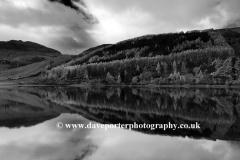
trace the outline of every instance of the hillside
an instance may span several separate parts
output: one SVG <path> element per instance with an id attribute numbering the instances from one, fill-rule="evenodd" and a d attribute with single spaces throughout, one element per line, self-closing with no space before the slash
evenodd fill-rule
<path id="1" fill-rule="evenodd" d="M 28 77 L 35 76 L 39 75 L 43 69 L 47 66 L 47 62 L 49 61 L 41 61 L 43 62 L 39 62 L 32 64 L 21 67 L 11 69 L 0 72 L 0 78 L 1 76 L 0 80 L 14 80 Z"/>
<path id="2" fill-rule="evenodd" d="M 15 81 L 20 82 L 17 80 L 26 81 L 30 81 L 35 78 L 37 77 L 43 72 L 54 67 L 65 63 L 69 61 L 74 57 L 70 55 L 63 55 L 58 51 L 33 42 L 25 42 L 21 41 L 11 40 L 12 41 L 4 42 L 0 42 L 0 80 L 1 82 L 12 81 L 10 82 Z"/>
<path id="3" fill-rule="evenodd" d="M 101 45 L 94 47 L 88 49 L 84 51 L 77 56 L 77 59 L 81 57 L 85 56 L 90 53 L 94 51 L 100 49 L 104 49 L 102 48 L 112 45 L 110 44 L 105 44 Z"/>
<path id="4" fill-rule="evenodd" d="M 86 63 L 88 64 L 91 63 L 108 62 L 116 60 L 121 60 L 134 58 L 145 57 L 155 57 L 161 55 L 168 55 L 171 53 L 175 53 L 191 49 L 195 49 L 206 48 L 208 44 L 212 44 L 209 34 L 206 32 L 191 31 L 186 33 L 186 34 L 182 32 L 178 33 L 174 33 L 154 35 L 147 35 L 119 42 L 115 44 L 109 45 L 102 47 L 96 47 L 86 54 L 80 54 L 81 56 L 74 60 L 69 63 L 70 66 Z"/>
<path id="5" fill-rule="evenodd" d="M 24 42 L 20 40 L 19 41 L 15 40 L 5 42 L 1 41 L 0 44 L 0 64 L 8 69 L 8 68 L 12 68 L 20 66 L 22 66 L 49 59 L 63 55 L 58 51 L 36 43 L 27 41 L 28 42 Z"/>
<path id="6" fill-rule="evenodd" d="M 44 72 L 49 69 L 50 69 L 55 66 L 62 64 L 72 59 L 72 56 L 68 55 L 61 55 L 61 56 L 54 58 L 49 59 L 51 60 L 46 60 L 39 62 L 38 62 L 23 66 L 10 69 L 8 69 L 0 71 L 0 82 L 2 81 L 7 82 L 5 81 L 10 81 L 14 82 L 14 81 L 18 82 L 22 82 L 31 81 L 37 77 L 43 72 Z"/>
<path id="7" fill-rule="evenodd" d="M 66 64 L 56 67 L 42 75 L 39 82 L 48 83 L 81 83 L 85 82 L 93 84 L 105 83 L 106 84 L 161 84 L 167 85 L 172 84 L 218 84 L 220 85 L 225 84 L 234 85 L 240 83 L 239 77 L 240 73 L 240 69 L 239 48 L 240 44 L 239 27 L 232 29 L 228 29 L 216 30 L 212 29 L 206 30 L 197 30 L 185 32 L 151 35 L 147 35 L 119 42 L 115 44 L 98 47 L 89 50 Z"/>

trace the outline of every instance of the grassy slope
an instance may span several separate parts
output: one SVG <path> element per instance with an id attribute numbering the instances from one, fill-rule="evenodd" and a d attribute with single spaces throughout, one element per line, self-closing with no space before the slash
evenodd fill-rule
<path id="1" fill-rule="evenodd" d="M 35 75 L 41 72 L 41 70 L 45 68 L 49 63 L 49 61 L 42 61 L 44 62 L 40 62 L 28 65 L 21 67 L 11 69 L 0 72 L 0 78 L 1 76 L 0 80 L 12 79 L 16 79 L 23 78 Z"/>
<path id="2" fill-rule="evenodd" d="M 28 78 L 27 81 L 31 80 L 33 78 L 38 76 L 41 72 L 41 71 L 46 70 L 46 68 L 50 65 L 50 61 L 52 61 L 55 65 L 59 65 L 68 61 L 71 59 L 71 56 L 67 55 L 64 55 L 59 57 L 53 58 L 49 58 L 49 60 L 44 60 L 46 61 L 39 62 L 24 66 L 10 69 L 0 71 L 0 81 L 12 80 L 16 80 Z"/>

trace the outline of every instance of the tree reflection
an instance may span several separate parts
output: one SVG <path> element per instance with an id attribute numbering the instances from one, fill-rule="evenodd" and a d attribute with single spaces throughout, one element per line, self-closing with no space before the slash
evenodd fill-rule
<path id="1" fill-rule="evenodd" d="M 94 120 L 101 123 L 165 123 L 188 124 L 198 122 L 201 124 L 201 129 L 197 130 L 184 130 L 184 129 L 175 131 L 167 130 L 168 131 L 158 130 L 153 131 L 145 130 L 139 130 L 139 131 L 157 134 L 179 135 L 183 136 L 204 137 L 215 139 L 231 139 L 231 137 L 225 134 L 232 134 L 232 126 L 239 128 L 236 124 L 238 123 L 240 99 L 240 90 L 218 89 L 205 89 L 197 88 L 186 89 L 180 88 L 176 89 L 172 88 L 151 88 L 105 87 L 100 89 L 92 88 L 76 88 L 69 87 L 65 88 L 56 88 L 52 90 L 49 88 L 40 89 L 44 98 L 62 106 L 66 106 L 70 109 L 83 115 L 87 118 Z"/>
<path id="2" fill-rule="evenodd" d="M 11 103 L 2 101 L 6 107 L 0 107 L 10 111 L 9 114 L 14 113 L 15 110 L 11 110 L 11 107 L 17 107 L 17 105 L 12 105 L 14 102 L 25 106 L 18 114 L 33 115 L 41 117 L 55 117 L 62 113 L 77 113 L 91 120 L 101 123 L 142 123 L 164 124 L 169 122 L 177 124 L 191 124 L 196 122 L 200 123 L 201 129 L 188 129 L 168 130 L 164 131 L 160 129 L 153 130 L 135 129 L 138 131 L 153 134 L 161 134 L 183 136 L 187 136 L 197 138 L 203 137 L 213 139 L 225 139 L 234 140 L 239 139 L 238 134 L 240 130 L 240 121 L 239 117 L 240 111 L 240 90 L 236 89 L 220 89 L 192 88 L 188 89 L 180 88 L 147 88 L 114 87 L 92 88 L 57 87 L 24 87 L 20 89 L 21 93 L 21 96 L 30 97 L 33 102 L 32 102 L 30 106 L 28 101 L 19 103 L 17 98 L 11 98 Z M 26 111 L 26 106 L 31 107 Z M 44 121 L 44 118 L 37 118 Z M 17 91 L 15 95 L 20 95 Z M 38 106 L 31 105 L 33 104 L 38 104 Z M 6 91 L 1 93 L 6 94 Z M 8 98 L 5 95 L 5 100 Z M 4 99 L 2 95 L 1 100 Z"/>

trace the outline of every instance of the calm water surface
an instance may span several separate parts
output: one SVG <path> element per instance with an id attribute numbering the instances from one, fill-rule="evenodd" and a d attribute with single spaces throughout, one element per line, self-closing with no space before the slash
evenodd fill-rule
<path id="1" fill-rule="evenodd" d="M 157 88 L 153 89 L 141 88 L 96 88 L 86 89 L 70 87 L 14 87 L 8 88 L 0 88 L 0 160 L 94 160 L 207 160 L 240 160 L 240 121 L 239 117 L 240 113 L 240 90 L 214 89 L 169 89 Z M 125 123 L 130 124 L 135 122 L 140 124 L 145 123 L 162 123 L 189 124 L 197 122 L 201 125 L 201 129 L 178 129 L 174 131 L 170 129 L 165 131 L 161 129 L 152 130 L 146 129 L 137 129 L 133 130 L 121 129 L 77 129 L 56 128 L 56 122 L 83 124 L 106 124 Z"/>

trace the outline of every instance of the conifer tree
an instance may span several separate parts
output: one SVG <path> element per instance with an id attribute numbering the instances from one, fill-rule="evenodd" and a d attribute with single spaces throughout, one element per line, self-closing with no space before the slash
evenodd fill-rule
<path id="1" fill-rule="evenodd" d="M 159 76 L 161 73 L 161 67 L 159 63 L 160 62 L 158 62 L 156 70 Z"/>
<path id="2" fill-rule="evenodd" d="M 119 74 L 118 76 L 117 83 L 121 83 L 121 75 Z"/>
<path id="3" fill-rule="evenodd" d="M 203 78 L 203 74 L 201 70 L 200 71 L 198 75 L 198 78 L 202 79 Z"/>
<path id="4" fill-rule="evenodd" d="M 106 80 L 109 82 L 114 82 L 114 77 L 108 72 L 106 76 Z"/>
<path id="5" fill-rule="evenodd" d="M 173 72 L 177 72 L 177 68 L 176 61 L 174 59 L 173 66 Z"/>
<path id="6" fill-rule="evenodd" d="M 199 83 L 203 78 L 203 74 L 201 70 L 200 70 L 198 74 L 196 76 L 196 83 Z"/>

